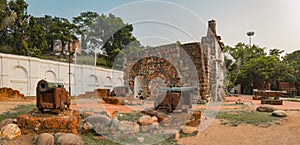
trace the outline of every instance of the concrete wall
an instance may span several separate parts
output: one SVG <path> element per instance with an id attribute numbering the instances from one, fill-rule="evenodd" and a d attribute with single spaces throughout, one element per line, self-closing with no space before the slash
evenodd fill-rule
<path id="1" fill-rule="evenodd" d="M 69 85 L 69 67 L 68 63 L 64 63 L 23 56 L 19 56 L 7 54 L 0 53 L 0 87 L 9 87 L 18 90 L 26 96 L 36 96 L 36 86 L 38 81 L 42 79 L 53 82 L 60 82 L 64 83 L 67 91 L 71 85 L 71 91 L 72 97 L 86 92 L 95 90 L 97 88 L 111 88 L 114 86 L 120 86 L 124 84 L 123 77 L 123 72 L 97 67 L 95 70 L 95 67 L 86 65 L 79 65 L 71 64 L 71 82 Z"/>

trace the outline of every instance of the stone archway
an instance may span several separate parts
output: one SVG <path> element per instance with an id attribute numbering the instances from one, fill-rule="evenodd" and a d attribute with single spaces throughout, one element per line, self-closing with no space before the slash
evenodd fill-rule
<path id="1" fill-rule="evenodd" d="M 165 59 L 153 56 L 150 57 L 146 57 L 140 60 L 134 64 L 129 73 L 129 85 L 130 89 L 134 92 L 134 96 L 135 98 L 138 93 L 138 91 L 142 90 L 143 97 L 149 98 L 151 96 L 151 92 L 149 86 L 152 79 L 157 78 L 161 78 L 168 87 L 171 86 L 181 86 L 181 82 L 180 79 L 179 74 L 173 65 Z M 144 88 L 139 90 L 138 88 Z"/>
<path id="2" fill-rule="evenodd" d="M 89 91 L 93 91 L 97 88 L 98 84 L 98 80 L 97 76 L 93 75 L 90 75 L 88 81 L 88 89 Z"/>
<path id="3" fill-rule="evenodd" d="M 134 97 L 138 99 L 138 98 L 142 98 L 145 97 L 145 93 L 144 82 L 144 77 L 140 75 L 139 75 L 135 77 L 134 82 Z"/>
<path id="4" fill-rule="evenodd" d="M 10 76 L 12 79 L 10 80 L 11 84 L 11 86 L 12 88 L 17 90 L 26 95 L 28 95 L 29 94 L 28 89 L 28 71 L 22 66 L 18 66 L 20 65 L 13 67 Z"/>
<path id="5" fill-rule="evenodd" d="M 54 71 L 50 70 L 48 70 L 47 72 L 46 70 L 45 77 L 48 82 L 57 82 L 57 77 Z"/>

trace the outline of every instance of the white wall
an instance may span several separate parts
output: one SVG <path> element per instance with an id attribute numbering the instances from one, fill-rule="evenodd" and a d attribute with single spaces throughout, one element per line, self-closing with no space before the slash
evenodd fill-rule
<path id="1" fill-rule="evenodd" d="M 36 96 L 36 87 L 38 80 L 45 79 L 50 82 L 60 82 L 64 83 L 67 90 L 69 89 L 69 64 L 60 62 L 46 60 L 30 57 L 5 54 L 0 53 L 0 87 L 9 87 L 18 90 L 26 96 Z M 92 91 L 96 88 L 111 88 L 114 86 L 120 86 L 124 84 L 123 77 L 123 72 L 97 67 L 95 72 L 94 66 L 83 65 L 79 65 L 71 64 L 71 90 L 72 96 L 78 95 L 88 91 Z"/>

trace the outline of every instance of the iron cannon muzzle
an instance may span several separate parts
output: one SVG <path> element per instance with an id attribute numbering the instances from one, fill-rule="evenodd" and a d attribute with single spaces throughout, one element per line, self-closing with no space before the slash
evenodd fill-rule
<path id="1" fill-rule="evenodd" d="M 38 89 L 40 92 L 44 92 L 55 89 L 56 88 L 64 88 L 64 84 L 62 83 L 46 82 L 48 81 L 42 80 L 40 81 L 39 81 L 37 85 Z"/>
<path id="2" fill-rule="evenodd" d="M 198 91 L 198 88 L 196 87 L 173 87 L 171 88 L 163 88 L 159 89 L 162 91 L 177 92 L 194 92 Z"/>

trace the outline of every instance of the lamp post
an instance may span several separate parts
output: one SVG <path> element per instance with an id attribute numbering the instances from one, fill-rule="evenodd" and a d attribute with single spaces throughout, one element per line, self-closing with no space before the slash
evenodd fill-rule
<path id="1" fill-rule="evenodd" d="M 251 38 L 254 34 L 254 32 L 253 31 L 249 31 L 248 33 L 247 31 L 247 36 L 249 36 L 249 46 L 251 49 L 252 45 L 251 42 Z M 253 89 L 253 87 L 252 82 L 249 87 L 250 87 L 250 94 Z"/>
<path id="2" fill-rule="evenodd" d="M 70 55 L 71 55 L 70 48 L 70 42 L 69 40 L 68 51 L 69 54 L 68 55 L 69 61 L 68 59 L 69 63 L 69 93 L 71 97 L 71 71 L 70 62 L 71 64 L 70 60 L 71 62 Z"/>
<path id="3" fill-rule="evenodd" d="M 251 43 L 251 38 L 254 34 L 254 32 L 252 31 L 248 32 L 247 31 L 247 36 L 249 36 L 249 46 L 251 47 L 252 46 Z"/>

